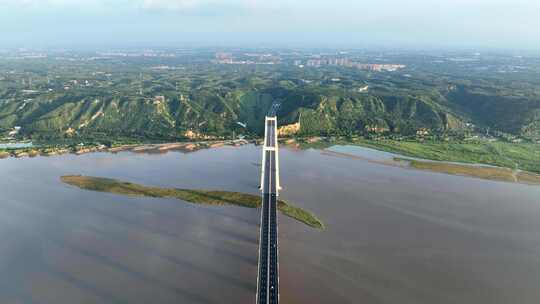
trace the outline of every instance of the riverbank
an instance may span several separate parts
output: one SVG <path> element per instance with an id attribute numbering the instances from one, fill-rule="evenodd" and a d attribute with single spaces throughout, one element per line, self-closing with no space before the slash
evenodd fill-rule
<path id="1" fill-rule="evenodd" d="M 307 137 L 305 138 L 283 138 L 279 140 L 282 146 L 294 149 L 318 149 L 323 150 L 335 145 L 350 145 L 369 148 L 397 154 L 396 158 L 409 157 L 418 159 L 414 161 L 408 160 L 407 167 L 415 169 L 428 170 L 450 174 L 469 176 L 486 179 L 539 185 L 540 176 L 540 144 L 529 143 L 483 142 L 450 142 L 403 140 L 370 140 L 359 137 L 350 138 L 330 137 Z M 251 143 L 259 144 L 261 140 L 214 140 L 210 141 L 164 143 L 139 143 L 121 144 L 111 147 L 107 147 L 103 145 L 87 145 L 48 147 L 36 147 L 7 150 L 0 150 L 0 159 L 10 157 L 22 158 L 29 157 L 62 155 L 68 153 L 78 155 L 95 152 L 116 153 L 126 151 L 136 153 L 159 154 L 174 151 L 185 153 L 193 152 L 198 150 L 228 146 L 236 147 Z M 476 164 L 495 166 L 489 169 L 473 165 Z M 443 163 L 429 162 L 422 162 L 422 160 L 438 161 Z"/>
<path id="2" fill-rule="evenodd" d="M 108 147 L 104 145 L 89 145 L 81 144 L 74 146 L 52 146 L 30 147 L 0 150 L 0 159 L 10 157 L 21 158 L 43 156 L 47 157 L 68 154 L 82 155 L 87 153 L 100 152 L 119 153 L 117 152 L 128 151 L 136 153 L 146 153 L 153 154 L 166 153 L 170 151 L 191 152 L 204 149 L 220 147 L 226 145 L 236 147 L 250 143 L 253 141 L 241 140 L 220 140 L 216 141 L 181 142 L 169 143 L 153 143 L 123 144 Z"/>
<path id="3" fill-rule="evenodd" d="M 404 156 L 438 161 L 468 163 L 469 164 L 483 164 L 507 168 L 515 170 L 522 170 L 536 173 L 540 173 L 540 144 L 532 143 L 511 143 L 499 141 L 495 142 L 482 141 L 474 142 L 459 142 L 429 141 L 403 140 L 404 141 L 386 139 L 382 140 L 371 140 L 358 137 L 350 139 L 340 138 L 312 137 L 308 138 L 286 139 L 281 142 L 291 148 L 306 149 L 310 148 L 319 149 L 324 149 L 336 145 L 355 145 L 393 153 Z"/>
<path id="4" fill-rule="evenodd" d="M 438 141 L 400 140 L 383 139 L 379 140 L 372 140 L 359 137 L 348 138 L 342 137 L 306 137 L 302 138 L 281 138 L 279 143 L 284 146 L 297 149 L 324 149 L 334 145 L 356 145 L 394 153 L 405 156 L 440 161 L 483 164 L 540 173 L 540 144 L 532 143 L 512 143 L 499 141 L 495 142 L 484 141 L 470 142 L 450 141 L 452 142 Z M 170 151 L 190 152 L 198 150 L 223 146 L 239 146 L 251 143 L 257 144 L 260 140 L 216 140 L 185 142 L 161 143 L 128 143 L 109 146 L 97 144 L 59 145 L 46 145 L 13 149 L 0 149 L 0 158 L 14 157 L 18 158 L 42 156 L 55 156 L 69 153 L 79 155 L 95 152 L 108 152 L 115 153 L 123 151 L 129 151 L 137 153 L 166 153 Z"/>
<path id="5" fill-rule="evenodd" d="M 484 164 L 518 170 L 522 170 L 540 173 L 540 144 L 528 143 L 484 142 L 470 143 L 454 142 L 450 143 L 444 142 L 429 142 L 407 141 L 385 140 L 378 141 L 370 140 L 361 140 L 357 144 L 363 146 L 411 157 L 420 158 L 431 160 L 451 162 L 458 162 L 474 164 Z"/>
<path id="6" fill-rule="evenodd" d="M 425 161 L 400 158 L 394 158 L 394 160 L 403 163 L 407 166 L 414 169 L 431 171 L 455 175 L 474 177 L 484 179 L 499 181 L 510 182 L 533 185 L 540 185 L 540 175 L 530 172 L 507 168 L 489 166 L 471 165 L 464 165 L 455 163 L 451 163 L 434 161 Z"/>
<path id="7" fill-rule="evenodd" d="M 254 195 L 236 192 L 202 190 L 194 189 L 162 188 L 152 187 L 106 178 L 74 175 L 60 177 L 62 182 L 86 190 L 111 193 L 123 195 L 134 196 L 158 198 L 173 198 L 195 204 L 214 205 L 220 206 L 225 205 L 232 205 L 250 208 L 258 208 L 261 204 L 261 197 Z M 305 210 L 291 205 L 283 200 L 278 200 L 278 209 L 285 215 L 316 229 L 324 229 L 324 225 L 316 216 Z"/>

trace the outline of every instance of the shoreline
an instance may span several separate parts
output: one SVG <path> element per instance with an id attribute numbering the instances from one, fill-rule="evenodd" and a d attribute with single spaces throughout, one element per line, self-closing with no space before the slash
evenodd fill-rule
<path id="1" fill-rule="evenodd" d="M 40 156 L 45 157 L 58 156 L 67 154 L 78 155 L 100 152 L 113 153 L 117 153 L 126 151 L 136 153 L 142 153 L 155 154 L 166 153 L 170 151 L 177 151 L 187 153 L 204 149 L 215 148 L 225 146 L 237 147 L 256 142 L 253 140 L 247 140 L 242 139 L 238 140 L 224 140 L 204 141 L 182 142 L 156 143 L 125 144 L 112 147 L 107 147 L 103 145 L 92 145 L 72 147 L 65 146 L 57 147 L 41 147 L 14 149 L 0 150 L 0 159 L 13 158 L 31 158 Z"/>
<path id="2" fill-rule="evenodd" d="M 172 198 L 188 203 L 213 206 L 224 206 L 229 205 L 250 208 L 260 208 L 261 202 L 261 196 L 237 192 L 214 190 L 189 189 L 173 188 L 152 187 L 134 183 L 121 181 L 116 179 L 109 178 L 77 175 L 66 175 L 59 178 L 62 182 L 82 190 L 110 193 L 120 195 L 139 197 L 158 198 Z M 325 230 L 325 225 L 313 213 L 298 207 L 296 207 L 283 200 L 278 200 L 278 210 L 283 214 L 314 229 Z"/>
<path id="3" fill-rule="evenodd" d="M 404 157 L 423 161 L 444 162 L 462 165 L 470 164 L 525 171 L 540 175 L 540 144 L 534 143 L 478 142 L 454 142 L 432 141 L 428 142 L 409 140 L 372 140 L 361 138 L 355 138 L 348 140 L 341 138 L 312 137 L 307 139 L 289 139 L 284 141 L 287 146 L 298 149 L 313 149 L 324 150 L 334 145 L 348 146 L 356 146 L 394 154 L 399 157 Z"/>
<path id="4" fill-rule="evenodd" d="M 389 141 L 375 141 L 358 138 L 346 141 L 342 138 L 322 137 L 307 137 L 303 138 L 280 138 L 279 142 L 284 147 L 295 150 L 314 149 L 338 156 L 346 156 L 383 165 L 419 170 L 498 181 L 532 185 L 540 185 L 540 173 L 524 169 L 516 162 L 500 152 L 488 154 L 476 154 L 472 152 L 466 152 L 458 155 L 451 149 L 443 151 L 439 154 L 428 154 L 434 146 L 439 149 L 449 143 L 437 142 L 426 143 L 410 141 L 403 142 Z M 249 144 L 259 144 L 260 139 L 241 140 L 213 140 L 182 142 L 125 144 L 109 147 L 102 145 L 49 147 L 35 148 L 23 148 L 12 151 L 0 151 L 0 160 L 11 157 L 18 158 L 48 157 L 68 154 L 79 155 L 98 152 L 114 153 L 125 152 L 153 154 L 163 154 L 173 151 L 184 153 L 194 152 L 199 150 L 215 148 L 226 146 L 237 147 Z M 327 148 L 337 145 L 348 145 L 371 149 L 381 152 L 390 152 L 394 156 L 387 160 L 379 160 L 368 157 L 332 151 Z M 508 143 L 499 143 L 506 149 L 523 148 L 523 146 L 515 145 Z M 533 145 L 529 154 L 540 153 L 540 145 Z M 496 161 L 501 159 L 509 161 L 513 166 L 504 166 Z M 474 160 L 487 155 L 493 157 L 482 162 Z M 450 143 L 450 147 L 455 144 L 456 150 L 467 144 L 461 143 Z M 476 143 L 476 147 L 483 147 L 487 143 Z M 400 151 L 410 147 L 410 151 Z"/>
<path id="5" fill-rule="evenodd" d="M 392 157 L 388 159 L 375 159 L 344 152 L 339 152 L 326 149 L 321 149 L 322 153 L 329 156 L 344 157 L 354 160 L 360 160 L 376 164 L 387 166 L 396 167 L 404 169 L 426 171 L 440 173 L 457 176 L 477 178 L 487 180 L 514 183 L 536 186 L 540 186 L 540 174 L 522 170 L 477 163 L 461 163 L 449 161 L 441 161 L 417 158 L 413 158 L 393 153 Z M 387 152 L 363 146 L 358 147 L 376 150 L 376 151 Z"/>

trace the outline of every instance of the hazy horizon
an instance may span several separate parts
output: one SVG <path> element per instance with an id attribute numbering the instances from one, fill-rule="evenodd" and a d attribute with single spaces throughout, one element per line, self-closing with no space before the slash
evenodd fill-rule
<path id="1" fill-rule="evenodd" d="M 436 2 L 425 0 L 413 0 L 405 4 L 395 0 L 369 1 L 313 1 L 301 0 L 293 2 L 281 0 L 272 1 L 248 0 L 82 0 L 0 0 L 0 48 L 19 47 L 62 47 L 69 48 L 92 47 L 153 46 L 217 46 L 359 48 L 383 47 L 416 49 L 463 48 L 526 50 L 540 51 L 540 41 L 538 37 L 540 3 L 532 0 L 445 0 Z"/>

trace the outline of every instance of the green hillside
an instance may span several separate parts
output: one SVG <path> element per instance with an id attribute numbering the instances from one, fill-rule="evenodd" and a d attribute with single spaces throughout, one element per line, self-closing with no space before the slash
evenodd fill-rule
<path id="1" fill-rule="evenodd" d="M 256 136 L 261 135 L 263 117 L 274 101 L 281 103 L 278 113 L 281 125 L 300 122 L 299 135 L 339 135 L 392 134 L 402 136 L 415 136 L 419 130 L 427 130 L 426 134 L 437 136 L 459 135 L 462 139 L 473 134 L 499 134 L 511 139 L 516 136 L 535 141 L 540 139 L 540 96 L 536 83 L 521 82 L 519 90 L 513 82 L 506 86 L 500 80 L 486 79 L 472 81 L 463 76 L 440 75 L 433 71 L 417 73 L 416 77 L 405 76 L 399 73 L 374 73 L 344 68 L 297 69 L 287 65 L 275 66 L 245 66 L 206 64 L 182 64 L 180 69 L 155 70 L 152 66 L 157 62 L 133 61 L 85 63 L 17 62 L 6 61 L 0 68 L 3 75 L 0 79 L 0 132 L 6 134 L 16 126 L 21 127 L 19 137 L 40 140 L 62 139 L 67 137 L 84 139 L 100 138 L 183 139 L 188 131 L 198 135 L 229 136 L 234 133 Z M 369 84 L 368 92 L 358 89 Z M 32 76 L 32 87 L 27 81 Z"/>

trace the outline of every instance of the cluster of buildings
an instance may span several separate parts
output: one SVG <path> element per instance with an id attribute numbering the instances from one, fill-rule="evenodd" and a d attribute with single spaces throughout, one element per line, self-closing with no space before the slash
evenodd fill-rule
<path id="1" fill-rule="evenodd" d="M 331 58 L 327 59 L 313 59 L 307 60 L 306 65 L 308 66 L 315 67 L 319 67 L 323 65 L 331 65 L 346 66 L 350 66 L 351 63 L 348 59 L 344 58 Z"/>
<path id="2" fill-rule="evenodd" d="M 17 59 L 15 60 L 24 59 L 41 59 L 48 58 L 48 54 L 44 52 L 36 52 L 24 49 L 18 49 L 20 50 L 14 52 L 8 51 L 0 51 L 0 57 L 8 59 Z"/>
<path id="3" fill-rule="evenodd" d="M 306 60 L 295 59 L 293 62 L 294 65 L 303 68 L 304 66 L 313 67 L 319 67 L 327 65 L 334 66 L 340 66 L 356 68 L 364 70 L 379 72 L 384 71 L 392 72 L 406 67 L 405 65 L 399 64 L 385 64 L 363 63 L 355 62 L 345 57 L 326 57 L 318 56 L 314 58 Z M 217 52 L 213 61 L 214 63 L 221 64 L 277 64 L 281 63 L 281 57 L 267 53 L 245 53 L 235 57 L 231 52 Z"/>
<path id="4" fill-rule="evenodd" d="M 381 64 L 359 63 L 351 61 L 346 58 L 329 58 L 325 59 L 313 59 L 307 60 L 306 65 L 312 67 L 319 67 L 325 65 L 343 66 L 348 67 L 352 67 L 364 70 L 374 71 L 378 72 L 385 71 L 393 72 L 406 67 L 405 65 L 399 64 Z M 301 65 L 301 61 L 295 61 L 295 65 L 299 66 Z"/>
<path id="5" fill-rule="evenodd" d="M 268 62 L 279 63 L 281 59 L 279 56 L 274 55 L 270 53 L 244 53 L 243 56 L 256 59 L 255 60 L 255 61 L 260 62 Z"/>
<path id="6" fill-rule="evenodd" d="M 385 71 L 391 72 L 396 71 L 400 69 L 402 69 L 406 67 L 405 65 L 397 64 L 360 64 L 356 63 L 352 66 L 364 70 L 374 71 L 378 72 Z"/>
<path id="7" fill-rule="evenodd" d="M 231 53 L 219 52 L 215 54 L 215 58 L 214 63 L 221 64 L 277 64 L 280 62 L 280 58 L 271 54 L 254 54 L 250 53 L 244 54 L 244 57 L 250 58 L 245 60 L 236 60 Z"/>
<path id="8" fill-rule="evenodd" d="M 217 61 L 220 63 L 231 63 L 233 60 L 233 55 L 230 53 L 223 52 L 219 52 L 215 54 L 216 61 Z"/>
<path id="9" fill-rule="evenodd" d="M 173 58 L 178 56 L 171 52 L 165 52 L 153 50 L 144 50 L 142 51 L 118 51 L 102 52 L 98 52 L 99 57 L 93 57 L 90 59 L 104 59 L 112 57 L 158 57 Z"/>

